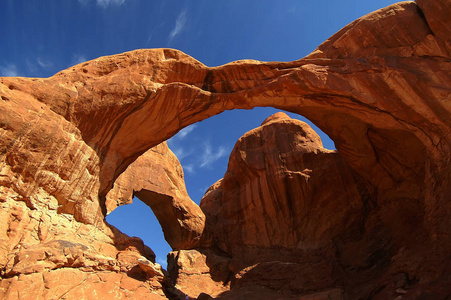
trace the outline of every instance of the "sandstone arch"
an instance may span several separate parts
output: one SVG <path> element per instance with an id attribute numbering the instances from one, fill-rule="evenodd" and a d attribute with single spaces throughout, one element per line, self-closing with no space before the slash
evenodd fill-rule
<path id="1" fill-rule="evenodd" d="M 256 106 L 271 106 L 304 115 L 316 124 L 333 139 L 338 150 L 348 163 L 378 189 L 386 190 L 400 181 L 415 186 L 426 171 L 426 180 L 432 180 L 432 174 L 448 171 L 436 167 L 424 171 L 426 159 L 430 167 L 443 165 L 449 154 L 448 132 L 450 127 L 447 83 L 449 79 L 448 41 L 434 35 L 414 2 L 403 2 L 375 12 L 348 25 L 304 59 L 292 62 L 263 63 L 254 61 L 240 61 L 219 67 L 209 68 L 185 54 L 172 49 L 139 50 L 115 56 L 100 58 L 63 71 L 48 79 L 4 78 L 2 82 L 6 99 L 22 92 L 46 104 L 51 111 L 63 116 L 80 131 L 81 137 L 97 154 L 100 160 L 100 198 L 104 197 L 116 177 L 143 152 L 170 137 L 183 127 L 228 109 L 240 108 L 249 109 Z M 393 27 L 400 33 L 396 36 L 383 33 L 384 27 Z M 394 165 L 403 178 L 396 178 L 389 166 Z M 409 145 L 402 145 L 398 142 L 408 136 Z M 406 146 L 411 154 L 411 160 L 405 156 Z"/>
<path id="2" fill-rule="evenodd" d="M 47 209 L 71 216 L 77 221 L 94 225 L 96 229 L 104 230 L 105 198 L 115 181 L 128 165 L 147 150 L 157 145 L 188 125 L 229 109 L 249 109 L 256 106 L 271 106 L 300 114 L 310 119 L 331 137 L 344 160 L 366 182 L 368 191 L 381 207 L 398 200 L 419 203 L 424 207 L 427 237 L 437 254 L 435 260 L 445 254 L 451 228 L 449 197 L 451 193 L 450 142 L 450 75 L 451 31 L 447 17 L 450 13 L 449 1 L 421 1 L 416 2 L 401 2 L 365 16 L 342 29 L 305 58 L 292 62 L 274 62 L 240 61 L 218 67 L 210 68 L 181 52 L 170 49 L 138 50 L 114 56 L 104 57 L 72 67 L 46 79 L 16 78 L 0 78 L 1 173 L 2 203 L 24 202 L 15 216 L 26 210 L 37 211 Z M 23 238 L 13 237 L 9 230 L 7 241 L 24 242 Z M 45 235 L 27 237 L 35 243 L 45 239 Z M 34 219 L 22 217 L 32 224 Z M 8 211 L 8 218 L 16 220 Z"/>

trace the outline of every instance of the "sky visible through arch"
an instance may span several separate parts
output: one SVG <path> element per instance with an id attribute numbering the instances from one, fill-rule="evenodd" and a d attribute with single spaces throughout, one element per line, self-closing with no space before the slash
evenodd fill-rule
<path id="1" fill-rule="evenodd" d="M 207 0 L 183 1 L 167 0 L 163 1 L 143 0 L 29 0 L 0 0 L 0 17 L 2 24 L 0 55 L 0 76 L 48 77 L 73 65 L 102 56 L 116 54 L 140 48 L 175 48 L 187 53 L 208 66 L 216 66 L 240 59 L 253 59 L 265 61 L 290 61 L 302 58 L 312 51 L 321 43 L 344 26 L 363 15 L 396 2 L 388 0 L 324 0 L 310 1 L 288 0 L 279 1 L 259 0 L 246 1 L 240 0 L 218 1 Z M 223 176 L 226 169 L 229 155 L 237 139 L 246 132 L 260 125 L 265 118 L 278 110 L 270 108 L 257 108 L 250 111 L 235 110 L 227 112 L 187 127 L 169 141 L 169 146 L 179 158 L 183 166 L 188 191 L 192 199 L 198 203 L 207 188 Z M 165 265 L 166 255 L 171 249 L 163 240 L 161 229 L 151 210 L 137 199 L 134 204 L 119 207 L 106 220 L 130 236 L 138 236 L 155 251 L 159 263 Z M 326 148 L 334 148 L 333 144 L 322 134 L 322 138 Z M 290 113 L 290 117 L 301 117 Z"/>

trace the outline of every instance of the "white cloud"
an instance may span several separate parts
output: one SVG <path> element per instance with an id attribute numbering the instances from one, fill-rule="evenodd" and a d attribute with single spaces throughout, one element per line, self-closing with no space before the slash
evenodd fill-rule
<path id="1" fill-rule="evenodd" d="M 182 161 L 182 159 L 193 154 L 194 150 L 195 149 L 191 148 L 187 151 L 185 147 L 184 147 L 179 144 L 184 144 L 181 140 L 183 139 L 194 130 L 197 126 L 197 124 L 193 124 L 181 130 L 174 136 L 167 141 L 170 148 L 174 154 L 175 154 L 179 161 Z"/>
<path id="2" fill-rule="evenodd" d="M 187 165 L 183 165 L 183 169 L 189 173 L 195 173 L 195 168 L 193 164 L 189 164 Z"/>
<path id="3" fill-rule="evenodd" d="M 146 42 L 148 45 L 152 39 L 153 35 L 153 33 L 149 34 L 149 35 Z"/>
<path id="4" fill-rule="evenodd" d="M 179 161 L 180 161 L 184 158 L 189 156 L 193 153 L 193 149 L 186 151 L 184 147 L 179 146 L 171 144 L 170 149 L 171 147 L 172 152 L 175 154 Z"/>
<path id="5" fill-rule="evenodd" d="M 109 6 L 110 5 L 118 5 L 118 6 L 122 5 L 125 1 L 126 0 L 96 0 L 97 4 L 97 5 L 101 6 L 105 8 Z"/>
<path id="6" fill-rule="evenodd" d="M 82 63 L 88 60 L 86 58 L 84 55 L 78 54 L 73 54 L 72 58 L 72 62 L 74 65 Z"/>
<path id="7" fill-rule="evenodd" d="M 53 63 L 49 61 L 47 61 L 41 58 L 38 58 L 37 61 L 38 65 L 42 68 L 44 69 L 48 69 L 52 67 L 53 67 Z"/>
<path id="8" fill-rule="evenodd" d="M 157 258 L 156 261 L 156 263 L 160 264 L 164 269 L 167 269 L 167 261 L 165 259 L 161 258 Z"/>
<path id="9" fill-rule="evenodd" d="M 210 167 L 215 162 L 228 154 L 225 146 L 220 146 L 215 149 L 212 146 L 210 140 L 204 140 L 203 142 L 199 142 L 201 139 L 195 134 L 192 138 L 184 139 L 195 130 L 198 125 L 197 124 L 193 124 L 181 130 L 174 136 L 167 141 L 170 148 L 182 165 L 184 170 L 189 173 L 195 173 L 196 169 Z"/>
<path id="10" fill-rule="evenodd" d="M 188 134 L 192 132 L 197 126 L 197 124 L 193 124 L 180 130 L 176 136 L 181 139 L 185 138 Z"/>
<path id="11" fill-rule="evenodd" d="M 187 11 L 185 10 L 183 10 L 179 15 L 176 20 L 174 28 L 172 30 L 169 35 L 169 40 L 171 40 L 181 32 L 184 28 L 186 24 L 187 20 Z"/>
<path id="12" fill-rule="evenodd" d="M 215 153 L 212 149 L 210 143 L 206 143 L 205 146 L 204 151 L 201 157 L 201 162 L 200 167 L 207 167 L 211 166 L 212 163 L 223 157 L 227 155 L 227 152 L 225 148 L 226 147 L 220 146 Z"/>
<path id="13" fill-rule="evenodd" d="M 105 8 L 111 5 L 115 5 L 119 6 L 123 4 L 126 1 L 124 0 L 95 0 L 98 6 Z M 79 3 L 84 6 L 86 6 L 93 0 L 78 0 Z"/>
<path id="14" fill-rule="evenodd" d="M 15 77 L 19 76 L 18 70 L 16 65 L 14 64 L 8 64 L 5 66 L 1 66 L 0 69 L 0 76 Z"/>

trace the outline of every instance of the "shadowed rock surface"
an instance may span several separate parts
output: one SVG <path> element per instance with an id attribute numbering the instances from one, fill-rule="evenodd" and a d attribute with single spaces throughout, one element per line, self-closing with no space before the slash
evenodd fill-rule
<path id="1" fill-rule="evenodd" d="M 169 289 L 165 274 L 155 275 L 151 251 L 138 240 L 127 237 L 105 223 L 105 214 L 119 204 L 126 203 L 133 192 L 150 206 L 171 201 L 175 211 L 159 219 L 174 249 L 189 248 L 200 253 L 211 251 L 231 260 L 227 268 L 209 266 L 213 281 L 231 283 L 231 292 L 223 295 L 224 299 L 248 295 L 306 295 L 332 293 L 333 297 L 386 299 L 391 297 L 443 299 L 450 295 L 451 195 L 450 139 L 451 49 L 450 1 L 420 1 L 395 4 L 358 19 L 338 32 L 305 58 L 291 62 L 238 61 L 220 67 L 210 68 L 181 52 L 170 49 L 139 50 L 96 59 L 65 70 L 49 78 L 0 78 L 0 267 L 1 271 L 0 296 L 7 299 L 90 298 L 92 291 L 110 298 L 155 298 L 176 297 L 178 291 Z M 306 145 L 306 150 L 262 148 L 263 153 L 289 153 L 303 152 L 302 156 L 326 157 L 309 168 L 310 159 L 300 163 L 286 159 L 279 167 L 261 163 L 260 152 L 249 147 L 252 141 L 239 146 L 256 157 L 243 157 L 241 153 L 233 153 L 229 168 L 248 172 L 234 178 L 230 173 L 206 195 L 211 205 L 204 206 L 205 217 L 182 193 L 158 190 L 153 179 L 146 183 L 120 183 L 119 176 L 140 156 L 187 126 L 228 109 L 249 109 L 257 106 L 271 106 L 303 115 L 311 120 L 334 140 L 338 153 L 329 153 L 313 142 Z M 300 204 L 291 200 L 302 187 L 308 197 L 328 200 L 327 191 L 309 191 L 315 184 L 315 169 L 326 165 L 339 173 L 348 190 L 335 192 L 336 199 L 323 202 L 324 210 L 314 205 L 309 213 L 299 208 L 299 218 L 286 215 Z M 276 192 L 287 186 L 287 193 L 276 198 L 257 197 L 254 192 L 266 189 L 261 178 L 286 179 L 283 186 L 273 187 Z M 284 203 L 266 217 L 261 206 L 252 211 L 243 204 L 266 200 L 271 205 Z M 242 216 L 243 236 L 229 231 L 237 220 L 236 214 Z M 327 223 L 302 222 L 310 213 Z M 179 166 L 169 169 L 170 178 L 180 178 Z M 287 280 L 287 274 L 303 274 L 299 282 Z M 126 190 L 108 195 L 116 183 Z M 249 235 L 261 225 L 266 229 L 258 236 Z M 236 201 L 242 211 L 220 201 Z M 261 177 L 260 170 L 278 173 Z M 262 129 L 280 125 L 270 121 Z M 176 163 L 169 154 L 167 164 Z M 342 207 L 344 199 L 353 205 Z M 155 161 L 161 160 L 161 154 L 155 154 Z M 66 277 L 67 286 L 59 284 Z M 169 188 L 180 186 L 176 181 Z M 245 198 L 241 191 L 249 191 Z"/>

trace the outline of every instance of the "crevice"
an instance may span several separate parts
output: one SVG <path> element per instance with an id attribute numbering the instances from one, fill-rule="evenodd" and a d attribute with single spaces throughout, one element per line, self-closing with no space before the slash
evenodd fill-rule
<path id="1" fill-rule="evenodd" d="M 86 278 L 82 280 L 82 282 L 71 288 L 62 295 L 61 294 L 60 299 L 66 299 L 64 298 L 66 294 L 67 294 L 71 291 L 85 283 L 89 278 L 91 274 L 87 274 Z"/>

